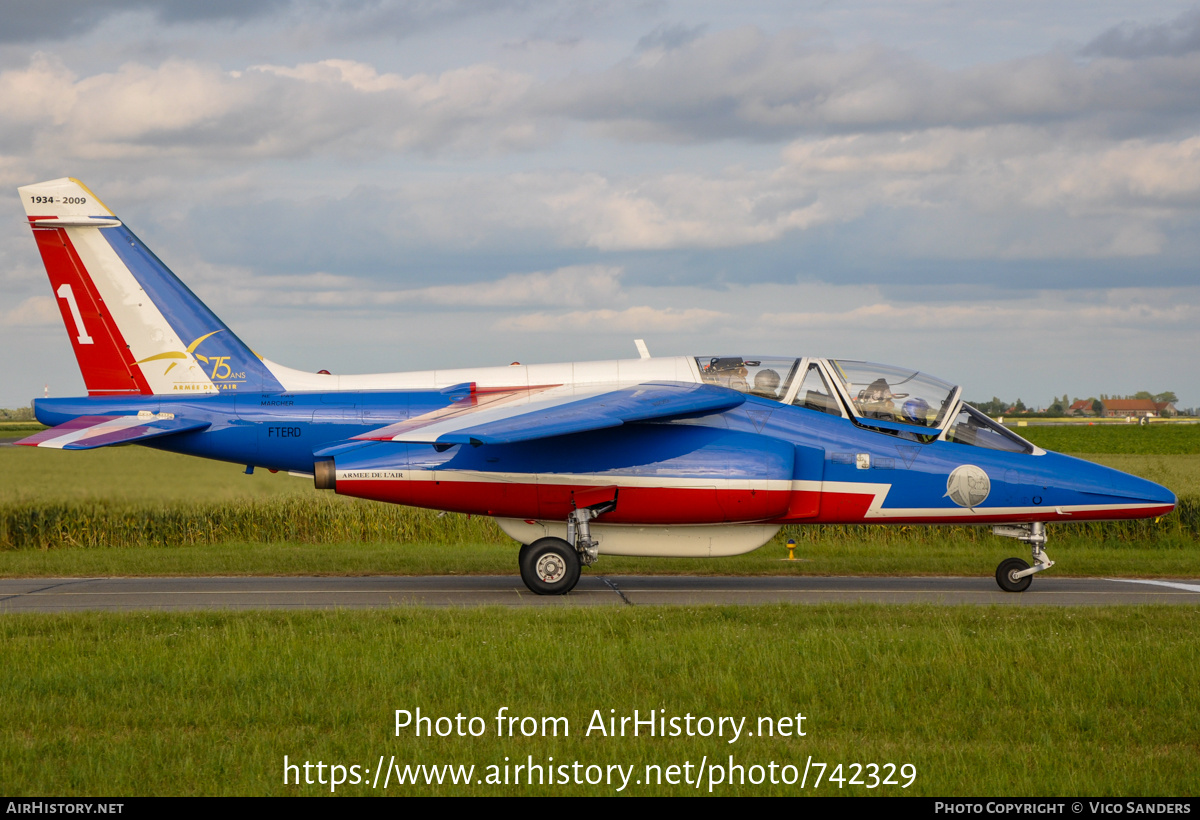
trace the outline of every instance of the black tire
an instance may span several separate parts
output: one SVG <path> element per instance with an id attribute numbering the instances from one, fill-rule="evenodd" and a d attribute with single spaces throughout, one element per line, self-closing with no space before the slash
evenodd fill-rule
<path id="1" fill-rule="evenodd" d="M 578 553 L 564 539 L 545 537 L 521 548 L 519 555 L 519 563 L 522 580 L 529 589 L 538 595 L 561 595 L 570 592 L 577 584 L 581 571 L 581 564 Z"/>
<path id="2" fill-rule="evenodd" d="M 1030 565 L 1022 559 L 1013 557 L 1006 559 L 1000 563 L 996 571 L 996 580 L 1001 589 L 1007 592 L 1021 592 L 1027 589 L 1032 582 L 1033 575 L 1028 575 L 1018 579 L 1013 579 L 1011 574 L 1028 569 Z"/>

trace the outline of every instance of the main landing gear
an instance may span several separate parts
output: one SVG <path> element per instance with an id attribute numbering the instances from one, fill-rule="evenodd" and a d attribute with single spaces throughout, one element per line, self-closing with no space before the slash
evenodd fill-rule
<path id="1" fill-rule="evenodd" d="M 1013 557 L 1006 559 L 999 564 L 995 576 L 998 584 L 1005 592 L 1022 592 L 1030 586 L 1034 574 L 1050 568 L 1056 563 L 1049 559 L 1043 548 L 1046 542 L 1045 526 L 1041 521 L 1027 524 L 993 526 L 994 534 L 1007 537 L 1012 537 L 1031 545 L 1033 567 L 1021 559 Z"/>
<path id="2" fill-rule="evenodd" d="M 570 592 L 578 582 L 582 565 L 592 565 L 598 558 L 598 542 L 591 538 L 590 521 L 598 516 L 615 508 L 615 500 L 604 504 L 572 510 L 567 520 L 567 540 L 554 537 L 545 537 L 523 546 L 519 553 L 519 564 L 522 580 L 529 589 L 538 595 L 561 595 Z"/>
<path id="3" fill-rule="evenodd" d="M 519 564 L 522 580 L 531 591 L 541 595 L 565 594 L 575 587 L 581 572 L 581 561 L 578 553 L 565 540 L 554 537 L 545 537 L 523 546 L 519 553 Z"/>

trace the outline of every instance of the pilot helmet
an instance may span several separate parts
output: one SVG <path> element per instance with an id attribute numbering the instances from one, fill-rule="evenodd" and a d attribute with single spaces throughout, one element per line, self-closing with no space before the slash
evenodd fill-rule
<path id="1" fill-rule="evenodd" d="M 755 391 L 773 393 L 778 390 L 780 382 L 780 376 L 775 370 L 767 368 L 760 371 L 755 375 L 754 382 L 754 387 Z"/>
<path id="2" fill-rule="evenodd" d="M 923 425 L 927 424 L 931 410 L 930 405 L 923 399 L 918 397 L 909 399 L 903 404 L 902 411 L 902 415 L 905 420 Z"/>
<path id="3" fill-rule="evenodd" d="M 888 382 L 883 378 L 878 378 L 871 382 L 860 394 L 860 399 L 873 402 L 882 402 L 887 401 L 893 396 Z"/>

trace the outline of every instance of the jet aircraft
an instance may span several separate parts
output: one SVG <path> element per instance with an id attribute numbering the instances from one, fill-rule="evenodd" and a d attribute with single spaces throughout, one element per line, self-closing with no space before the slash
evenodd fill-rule
<path id="1" fill-rule="evenodd" d="M 1172 511 L 1175 495 L 1153 482 L 1038 448 L 962 401 L 960 387 L 910 368 L 811 356 L 714 355 L 651 357 L 642 343 L 636 359 L 354 375 L 301 372 L 261 358 L 194 295 L 91 191 L 74 179 L 63 178 L 18 189 L 87 388 L 87 397 L 34 400 L 36 418 L 51 427 L 19 442 L 31 446 L 78 450 L 135 443 L 172 452 L 312 476 L 317 488 L 355 497 L 492 517 L 518 544 L 521 579 L 537 594 L 566 594 L 599 555 L 722 556 L 746 553 L 768 542 L 784 524 L 976 524 L 1029 544 L 1033 563 L 1009 557 L 995 571 L 1000 588 L 1017 593 L 1053 564 L 1045 552 L 1046 523 L 1151 517 Z"/>

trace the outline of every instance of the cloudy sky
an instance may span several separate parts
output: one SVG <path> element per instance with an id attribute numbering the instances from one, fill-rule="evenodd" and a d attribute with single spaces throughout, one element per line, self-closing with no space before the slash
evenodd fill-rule
<path id="1" fill-rule="evenodd" d="M 300 369 L 358 372 L 637 356 L 632 340 L 644 337 L 654 355 L 831 355 L 909 365 L 963 385 L 968 396 L 1047 404 L 1055 397 L 1175 390 L 1186 407 L 1200 402 L 1200 4 L 1193 2 L 850 0 L 839 2 L 682 2 L 379 0 L 90 0 L 0 0 L 0 192 L 0 343 L 5 351 L 0 406 L 20 407 L 36 396 L 81 394 L 84 388 L 14 188 L 65 175 L 82 179 L 249 344 L 269 358 Z"/>

